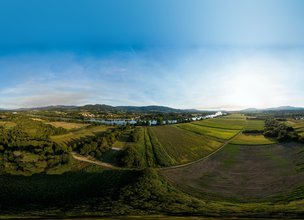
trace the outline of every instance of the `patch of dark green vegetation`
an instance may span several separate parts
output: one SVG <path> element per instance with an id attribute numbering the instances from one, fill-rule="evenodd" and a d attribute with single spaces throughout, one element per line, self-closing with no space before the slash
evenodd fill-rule
<path id="1" fill-rule="evenodd" d="M 79 129 L 67 130 L 50 125 L 23 115 L 6 114 L 0 127 L 0 217 L 72 217 L 134 215 L 191 215 L 221 217 L 304 217 L 304 197 L 303 182 L 304 152 L 302 144 L 290 140 L 300 140 L 296 131 L 288 127 L 283 121 L 276 119 L 268 119 L 265 128 L 265 135 L 270 135 L 280 141 L 280 145 L 242 145 L 226 144 L 218 152 L 207 157 L 224 143 L 204 135 L 206 131 L 217 130 L 207 126 L 198 134 L 171 125 L 151 127 L 145 126 L 107 126 L 101 129 L 97 126 L 91 125 Z M 79 161 L 68 155 L 74 150 L 90 162 L 95 158 L 121 167 L 112 170 L 88 163 Z M 264 128 L 263 120 L 267 118 L 262 116 L 260 122 L 256 116 L 251 123 L 244 124 L 244 129 L 254 133 Z M 230 126 L 236 126 L 230 117 L 228 124 L 225 118 L 218 120 L 204 121 L 216 127 L 226 127 L 219 130 L 228 131 Z M 181 167 L 170 168 L 170 166 L 195 161 L 207 155 L 204 160 Z M 155 114 L 160 124 L 166 119 L 159 114 Z M 79 116 L 80 112 L 74 111 L 70 116 L 74 114 Z M 218 132 L 211 135 L 226 135 Z M 142 118 L 147 117 L 141 113 Z"/>
<path id="2" fill-rule="evenodd" d="M 298 134 L 294 129 L 294 128 L 283 123 L 278 120 L 270 118 L 265 121 L 265 125 L 264 134 L 265 137 L 270 137 L 275 138 L 280 142 L 291 140 L 292 141 L 304 141 L 304 139 L 298 135 Z"/>
<path id="3" fill-rule="evenodd" d="M 116 140 L 122 135 L 123 135 L 125 130 L 128 129 L 125 125 L 120 127 L 112 128 L 113 129 L 108 129 L 108 131 L 97 133 L 93 136 L 88 136 L 77 139 L 72 141 L 67 144 L 70 146 L 72 146 L 72 150 L 77 152 L 85 156 L 89 155 L 98 159 L 101 159 L 104 153 L 108 151 Z"/>
<path id="4" fill-rule="evenodd" d="M 132 168 L 157 167 L 170 166 L 176 163 L 169 155 L 165 149 L 160 143 L 157 137 L 154 132 L 151 128 L 143 127 L 135 127 L 131 134 L 130 142 L 126 145 L 125 149 L 120 153 L 118 159 L 118 163 L 122 166 Z"/>
<path id="5" fill-rule="evenodd" d="M 2 216 L 29 217 L 75 217 L 129 215 L 150 215 L 201 216 L 211 216 L 216 217 L 223 216 L 227 217 L 231 216 L 236 217 L 300 217 L 304 215 L 304 210 L 300 207 L 294 212 L 294 205 L 287 204 L 283 205 L 278 204 L 274 206 L 269 203 L 256 203 L 248 204 L 232 203 L 216 201 L 204 201 L 190 196 L 176 189 L 161 178 L 156 170 L 150 169 L 139 171 L 102 170 L 98 167 L 90 166 L 81 171 L 73 172 L 69 172 L 62 175 L 51 175 L 39 174 L 28 177 L 7 175 L 0 176 L 0 194 L 1 198 L 0 205 L 0 211 Z"/>
<path id="6" fill-rule="evenodd" d="M 13 128 L 7 129 L 0 127 L 0 173 L 7 173 L 29 175 L 36 173 L 46 172 L 51 169 L 59 165 L 67 164 L 69 161 L 69 157 L 68 153 L 71 149 L 62 147 L 48 139 L 49 136 L 55 134 L 60 134 L 66 130 L 62 129 L 59 129 L 49 125 L 46 125 L 40 122 L 34 121 L 24 117 L 15 117 L 11 119 L 17 124 Z"/>

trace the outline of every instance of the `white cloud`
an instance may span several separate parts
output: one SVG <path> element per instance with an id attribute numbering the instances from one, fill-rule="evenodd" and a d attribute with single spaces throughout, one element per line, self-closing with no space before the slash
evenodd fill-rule
<path id="1" fill-rule="evenodd" d="M 191 108 L 212 109 L 216 108 L 229 109 L 235 109 L 251 107 L 264 107 L 284 105 L 291 105 L 304 106 L 302 82 L 304 78 L 302 72 L 304 65 L 302 61 L 304 57 L 304 51 L 291 49 L 287 50 L 264 49 L 256 50 L 234 49 L 211 49 L 164 51 L 159 50 L 143 51 L 133 53 L 104 56 L 91 56 L 79 57 L 69 54 L 58 54 L 28 55 L 21 57 L 0 58 L 0 63 L 3 67 L 0 73 L 0 107 L 26 107 L 62 104 L 69 105 L 78 105 L 90 103 L 102 103 L 114 105 L 148 105 L 152 104 L 165 105 L 180 108 Z"/>

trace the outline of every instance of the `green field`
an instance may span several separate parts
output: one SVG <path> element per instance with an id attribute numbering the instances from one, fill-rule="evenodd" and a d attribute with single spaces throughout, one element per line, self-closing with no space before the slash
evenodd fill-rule
<path id="1" fill-rule="evenodd" d="M 204 199 L 211 200 L 249 203 L 250 202 L 276 202 L 299 199 L 304 199 L 304 172 L 303 165 L 304 155 L 303 144 L 289 143 L 287 144 L 250 146 L 234 145 L 227 145 L 218 152 L 206 160 L 193 164 L 189 166 L 176 169 L 170 169 L 162 171 L 162 174 L 176 187 L 192 195 Z"/>
<path id="2" fill-rule="evenodd" d="M 297 142 L 288 142 L 278 143 L 261 135 L 264 125 L 264 120 L 247 120 L 243 114 L 232 114 L 223 117 L 173 125 L 149 126 L 98 126 L 70 123 L 52 122 L 51 126 L 44 121 L 30 120 L 24 117 L 17 118 L 2 126 L 15 129 L 2 129 L 3 144 L 0 148 L 2 159 L 0 165 L 0 218 L 11 217 L 66 217 L 109 216 L 134 215 L 143 220 L 142 215 L 212 216 L 245 217 L 302 217 L 304 213 L 304 145 Z M 302 121 L 291 120 L 287 122 L 300 132 L 304 127 Z M 22 176 L 31 164 L 39 171 Z M 81 158 L 71 157 L 71 151 L 81 154 Z M 65 127 L 59 135 L 53 135 L 59 127 Z M 19 146 L 29 150 L 21 153 Z M 259 131 L 245 134 L 245 130 Z M 53 145 L 50 139 L 60 145 Z M 47 169 L 40 169 L 44 163 Z M 5 172 L 12 169 L 17 172 Z M 43 132 L 50 134 L 43 136 Z M 17 145 L 12 147 L 12 143 Z"/>
<path id="3" fill-rule="evenodd" d="M 285 123 L 289 126 L 293 127 L 299 134 L 300 135 L 304 137 L 304 120 L 295 120 L 291 119 L 289 120 Z"/>
<path id="4" fill-rule="evenodd" d="M 193 124 L 202 125 L 208 127 L 218 128 L 234 130 L 238 130 L 242 129 L 245 125 L 246 124 L 246 120 L 243 119 L 245 118 L 235 118 L 231 116 L 232 117 L 222 118 L 218 118 L 208 119 L 196 122 L 193 122 Z"/>
<path id="5" fill-rule="evenodd" d="M 304 128 L 304 120 L 297 120 L 291 119 L 286 122 L 289 126 L 291 126 L 295 128 L 295 129 Z"/>
<path id="6" fill-rule="evenodd" d="M 49 124 L 55 127 L 61 127 L 68 130 L 75 129 L 83 128 L 84 127 L 89 126 L 89 124 L 79 123 L 65 122 L 60 121 L 56 122 L 44 122 L 45 124 Z"/>
<path id="7" fill-rule="evenodd" d="M 149 128 L 154 133 L 160 144 L 174 161 L 174 164 L 181 164 L 197 160 L 209 154 L 221 146 L 222 144 L 221 142 L 211 139 L 205 136 L 199 135 L 198 134 L 181 129 L 178 127 L 168 125 L 170 126 L 160 126 Z"/>
<path id="8" fill-rule="evenodd" d="M 100 125 L 102 126 L 95 126 L 85 127 L 78 130 L 68 132 L 67 134 L 51 136 L 51 140 L 61 145 L 65 145 L 65 147 L 68 143 L 74 141 L 72 140 L 77 140 L 84 137 L 89 136 L 93 136 L 98 133 L 106 131 L 110 128 L 110 126 L 106 126 Z"/>
<path id="9" fill-rule="evenodd" d="M 166 126 L 144 127 L 136 127 L 139 137 L 136 142 L 122 142 L 125 149 L 132 147 L 137 153 L 130 153 L 130 159 L 134 156 L 139 157 L 136 163 L 142 164 L 141 166 L 153 167 L 162 166 L 169 166 L 183 164 L 197 160 L 211 153 L 220 147 L 223 143 L 214 139 L 188 131 L 179 128 L 171 125 Z"/>
<path id="10" fill-rule="evenodd" d="M 268 138 L 264 137 L 264 135 L 260 134 L 240 134 L 233 140 L 229 143 L 243 145 L 257 145 L 272 144 L 276 143 L 276 141 Z"/>
<path id="11" fill-rule="evenodd" d="M 246 120 L 246 124 L 244 130 L 253 130 L 262 131 L 264 128 L 264 120 L 253 120 L 249 119 L 251 120 Z"/>
<path id="12" fill-rule="evenodd" d="M 233 114 L 229 114 L 222 117 L 220 118 L 229 119 L 238 119 L 236 120 L 241 119 L 245 120 L 246 118 L 244 114 L 239 114 L 235 113 Z"/>
<path id="13" fill-rule="evenodd" d="M 226 140 L 230 139 L 231 138 L 236 135 L 239 131 L 240 130 L 233 130 L 216 128 L 208 127 L 191 123 L 182 123 L 184 124 L 180 124 L 174 125 L 177 127 L 185 130 L 188 131 L 202 135 L 208 136 L 219 139 Z"/>

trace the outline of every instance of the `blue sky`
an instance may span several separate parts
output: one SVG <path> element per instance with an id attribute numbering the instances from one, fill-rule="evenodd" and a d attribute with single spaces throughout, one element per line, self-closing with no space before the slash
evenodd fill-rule
<path id="1" fill-rule="evenodd" d="M 266 107 L 284 105 L 304 106 L 303 89 L 304 31 L 303 27 L 304 17 L 304 2 L 299 0 L 265 0 L 261 1 L 221 0 L 206 1 L 202 0 L 150 0 L 114 0 L 110 1 L 100 0 L 44 0 L 0 0 L 0 108 L 11 108 L 54 105 L 58 104 L 79 105 L 90 103 L 102 103 L 114 105 L 163 105 L 182 108 L 219 109 L 236 109 L 250 107 Z"/>

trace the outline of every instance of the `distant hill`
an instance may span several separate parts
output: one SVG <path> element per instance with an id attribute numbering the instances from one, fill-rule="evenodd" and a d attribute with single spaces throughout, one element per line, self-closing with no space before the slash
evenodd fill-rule
<path id="1" fill-rule="evenodd" d="M 240 111 L 243 112 L 250 112 L 267 111 L 299 111 L 304 110 L 304 107 L 300 107 L 288 106 L 281 106 L 277 107 L 267 108 L 264 109 L 250 108 L 242 110 Z"/>
<path id="2" fill-rule="evenodd" d="M 268 108 L 264 110 L 273 111 L 290 111 L 294 110 L 296 111 L 300 110 L 304 110 L 304 108 L 302 107 L 286 106 L 279 106 L 281 107 L 272 108 Z"/>
<path id="3" fill-rule="evenodd" d="M 52 106 L 39 107 L 31 108 L 23 108 L 15 110 L 16 111 L 29 111 L 29 110 L 33 111 L 37 110 L 44 111 L 80 111 L 101 112 L 131 112 L 146 113 L 144 112 L 151 113 L 195 113 L 204 112 L 199 110 L 193 109 L 177 109 L 164 106 L 150 105 L 152 106 L 113 106 L 102 104 L 88 104 L 90 105 L 78 106 L 66 106 L 62 105 Z"/>
<path id="4" fill-rule="evenodd" d="M 134 106 L 117 106 L 116 108 L 120 110 L 120 111 L 131 112 L 155 112 L 170 113 L 174 113 L 191 112 L 200 112 L 199 110 L 191 109 L 178 109 L 162 106 L 150 105 L 152 106 L 138 106 L 140 107 Z"/>
<path id="5" fill-rule="evenodd" d="M 241 112 L 255 112 L 260 110 L 256 108 L 249 108 L 241 110 Z"/>
<path id="6" fill-rule="evenodd" d="M 76 107 L 76 110 L 85 111 L 104 112 L 115 112 L 119 110 L 115 107 L 109 105 L 101 104 L 96 104 L 94 105 L 88 105 Z"/>

